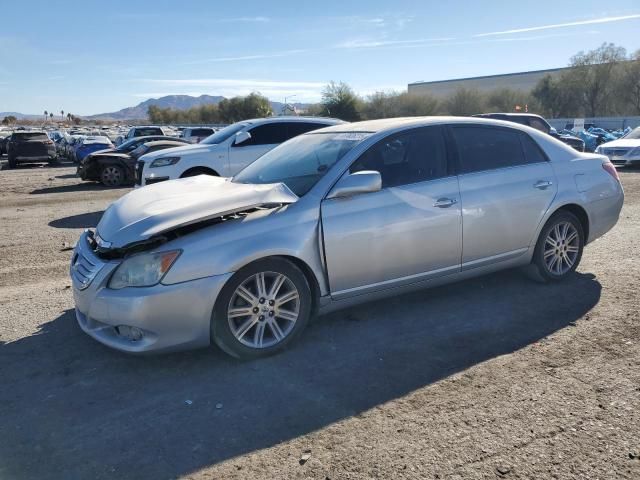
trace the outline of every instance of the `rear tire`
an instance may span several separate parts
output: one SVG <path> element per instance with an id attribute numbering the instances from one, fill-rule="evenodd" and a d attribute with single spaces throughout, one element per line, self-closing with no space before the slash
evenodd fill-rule
<path id="1" fill-rule="evenodd" d="M 212 340 L 224 351 L 234 357 L 241 359 L 254 359 L 272 355 L 284 349 L 300 336 L 310 319 L 312 300 L 309 284 L 305 276 L 297 266 L 287 260 L 280 258 L 269 258 L 257 261 L 242 268 L 235 273 L 223 288 L 217 299 L 212 316 L 211 329 Z"/>
<path id="2" fill-rule="evenodd" d="M 534 278 L 546 283 L 562 281 L 573 274 L 580 262 L 585 242 L 583 227 L 577 217 L 570 212 L 561 210 L 552 215 L 543 228 L 539 236 L 535 249 L 530 270 Z"/>
<path id="3" fill-rule="evenodd" d="M 119 187 L 124 183 L 125 179 L 125 173 L 123 168 L 117 165 L 103 165 L 100 171 L 100 180 L 103 185 L 109 187 Z"/>

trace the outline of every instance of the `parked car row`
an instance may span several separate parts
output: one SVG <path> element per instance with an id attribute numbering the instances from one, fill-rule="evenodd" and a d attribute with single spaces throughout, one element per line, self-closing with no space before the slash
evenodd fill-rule
<path id="1" fill-rule="evenodd" d="M 83 233 L 75 247 L 70 266 L 77 321 L 84 332 L 105 345 L 130 353 L 162 352 L 215 345 L 236 358 L 258 358 L 278 352 L 298 339 L 313 315 L 377 299 L 513 267 L 525 267 L 539 279 L 549 282 L 565 280 L 578 266 L 585 246 L 611 229 L 618 220 L 624 197 L 617 171 L 606 156 L 579 152 L 544 132 L 518 123 L 481 118 L 425 117 L 346 123 L 332 119 L 282 118 L 239 121 L 197 144 L 148 153 L 139 158 L 137 176 L 141 185 L 108 207 L 95 230 Z"/>
<path id="2" fill-rule="evenodd" d="M 115 148 L 97 151 L 89 154 L 78 164 L 77 173 L 82 180 L 97 181 L 106 186 L 115 187 L 134 183 L 136 163 L 139 157 L 156 151 L 185 145 L 189 142 L 183 139 L 162 136 L 144 136 L 131 139 Z"/>

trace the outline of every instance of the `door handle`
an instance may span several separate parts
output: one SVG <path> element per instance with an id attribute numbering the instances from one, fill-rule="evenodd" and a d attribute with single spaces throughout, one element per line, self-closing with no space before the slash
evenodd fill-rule
<path id="1" fill-rule="evenodd" d="M 444 198 L 440 198 L 435 202 L 433 206 L 435 207 L 442 208 L 447 208 L 457 203 L 457 199 Z"/>
<path id="2" fill-rule="evenodd" d="M 539 181 L 534 184 L 534 188 L 540 189 L 542 190 L 547 188 L 553 185 L 553 182 L 549 181 Z"/>

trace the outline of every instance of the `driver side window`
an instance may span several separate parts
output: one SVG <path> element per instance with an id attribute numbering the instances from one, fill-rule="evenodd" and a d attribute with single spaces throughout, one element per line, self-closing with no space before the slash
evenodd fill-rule
<path id="1" fill-rule="evenodd" d="M 437 179 L 447 176 L 447 157 L 445 143 L 441 126 L 432 126 L 413 129 L 386 137 L 371 147 L 358 159 L 350 166 L 350 173 L 366 170 L 378 171 L 381 175 L 382 181 L 382 188 L 387 188 Z"/>

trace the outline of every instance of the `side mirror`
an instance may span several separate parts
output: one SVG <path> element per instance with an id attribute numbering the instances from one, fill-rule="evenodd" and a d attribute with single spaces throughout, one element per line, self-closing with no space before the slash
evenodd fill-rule
<path id="1" fill-rule="evenodd" d="M 362 171 L 343 176 L 335 185 L 327 198 L 341 198 L 363 193 L 374 192 L 381 190 L 382 182 L 380 173 L 376 171 Z"/>
<path id="2" fill-rule="evenodd" d="M 235 145 L 239 145 L 245 142 L 251 138 L 251 134 L 249 132 L 245 131 L 240 131 L 235 134 L 234 146 Z"/>

